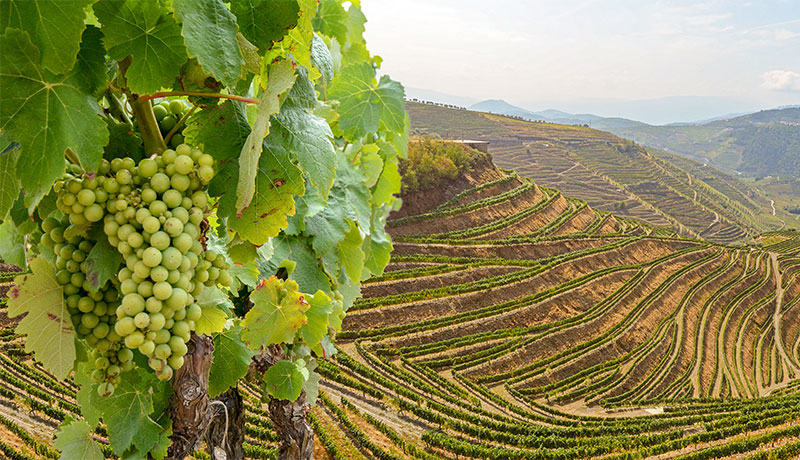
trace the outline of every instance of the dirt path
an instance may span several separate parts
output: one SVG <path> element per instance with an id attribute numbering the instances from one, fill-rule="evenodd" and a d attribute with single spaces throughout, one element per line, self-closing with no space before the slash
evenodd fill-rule
<path id="1" fill-rule="evenodd" d="M 784 347 L 781 332 L 781 323 L 782 315 L 781 310 L 784 291 L 782 284 L 782 275 L 780 271 L 776 252 L 770 252 L 770 256 L 772 264 L 776 286 L 775 310 L 773 316 L 774 339 L 776 347 L 785 367 L 789 368 L 796 376 L 800 371 L 793 361 L 789 358 Z M 761 396 L 766 396 L 772 391 L 786 384 L 784 378 L 784 382 L 765 388 Z"/>
<path id="2" fill-rule="evenodd" d="M 772 215 L 775 216 L 776 214 L 776 209 L 774 205 L 774 200 L 770 199 L 770 205 L 772 209 Z"/>

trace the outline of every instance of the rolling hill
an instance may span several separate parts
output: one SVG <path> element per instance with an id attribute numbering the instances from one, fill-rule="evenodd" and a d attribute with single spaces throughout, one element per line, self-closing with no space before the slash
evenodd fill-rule
<path id="1" fill-rule="evenodd" d="M 568 196 L 583 199 L 595 208 L 639 220 L 658 227 L 670 227 L 684 234 L 727 243 L 744 240 L 762 232 L 797 225 L 799 221 L 778 205 L 774 216 L 770 199 L 753 187 L 746 186 L 736 179 L 695 162 L 678 165 L 667 153 L 647 150 L 638 145 L 609 133 L 585 127 L 530 122 L 501 115 L 452 109 L 417 103 L 406 103 L 413 127 L 418 134 L 437 134 L 445 138 L 489 140 L 496 164 L 502 167 L 514 169 L 521 175 L 534 179 L 538 184 L 559 189 Z"/>
<path id="2" fill-rule="evenodd" d="M 388 229 L 395 239 L 395 251 L 384 275 L 366 281 L 362 297 L 348 313 L 336 342 L 340 352 L 321 364 L 321 398 L 309 415 L 317 437 L 315 455 L 319 459 L 626 459 L 646 457 L 696 459 L 725 458 L 792 458 L 800 454 L 800 282 L 800 235 L 784 230 L 763 235 L 753 247 L 731 247 L 683 237 L 589 207 L 586 203 L 509 170 L 499 170 L 483 154 L 470 165 L 432 189 L 405 193 L 406 210 L 392 215 Z M 12 459 L 58 458 L 50 439 L 59 422 L 80 415 L 72 382 L 57 382 L 24 352 L 24 338 L 16 336 L 0 308 L 0 452 Z M 274 458 L 276 437 L 267 418 L 258 385 L 243 384 L 247 427 L 246 458 Z M 94 433 L 103 441 L 102 425 Z"/>

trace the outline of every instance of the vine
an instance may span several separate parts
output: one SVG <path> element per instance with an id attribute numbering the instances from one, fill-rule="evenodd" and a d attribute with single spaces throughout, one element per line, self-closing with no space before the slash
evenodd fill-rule
<path id="1" fill-rule="evenodd" d="M 29 268 L 15 279 L 7 310 L 10 317 L 25 315 L 15 332 L 27 335 L 26 349 L 60 380 L 71 375 L 79 389 L 76 398 L 84 419 L 65 418 L 55 444 L 65 456 L 80 449 L 86 459 L 104 458 L 88 427 L 104 422 L 113 454 L 126 458 L 183 458 L 193 452 L 214 418 L 224 414 L 234 426 L 237 415 L 212 408 L 226 403 L 211 401 L 246 380 L 260 385 L 269 402 L 271 423 L 280 439 L 277 451 L 239 442 L 238 451 L 256 457 L 307 458 L 313 451 L 313 432 L 302 416 L 318 396 L 319 361 L 335 354 L 334 338 L 346 313 L 360 295 L 361 281 L 383 272 L 393 245 L 384 230 L 388 214 L 399 206 L 399 159 L 406 157 L 408 117 L 403 108 L 403 86 L 378 72 L 381 60 L 369 54 L 363 38 L 365 18 L 358 3 L 339 0 L 189 1 L 82 0 L 55 5 L 10 0 L 0 24 L 2 47 L 17 51 L 0 55 L 0 84 L 4 88 L 0 119 L 0 231 L 15 244 L 3 246 L 0 258 Z M 226 449 L 244 428 L 231 426 L 220 435 Z"/>

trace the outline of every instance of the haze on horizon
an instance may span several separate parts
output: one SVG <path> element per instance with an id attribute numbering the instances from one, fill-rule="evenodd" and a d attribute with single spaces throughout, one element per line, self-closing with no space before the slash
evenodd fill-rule
<path id="1" fill-rule="evenodd" d="M 658 124 L 681 121 L 693 121 L 733 113 L 800 104 L 800 3 L 796 0 L 735 1 L 645 0 L 519 1 L 443 0 L 369 0 L 361 4 L 367 17 L 366 37 L 373 51 L 384 58 L 382 71 L 405 84 L 409 96 L 422 96 L 434 91 L 463 98 L 444 102 L 467 104 L 486 99 L 503 99 L 512 104 L 536 111 L 551 108 L 572 112 L 625 117 Z"/>

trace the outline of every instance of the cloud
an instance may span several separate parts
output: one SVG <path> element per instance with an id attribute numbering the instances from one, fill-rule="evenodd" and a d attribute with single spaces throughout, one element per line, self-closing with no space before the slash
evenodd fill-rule
<path id="1" fill-rule="evenodd" d="M 762 82 L 761 87 L 770 90 L 793 90 L 800 91 L 800 73 L 786 70 L 774 70 L 761 74 Z"/>

